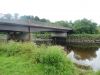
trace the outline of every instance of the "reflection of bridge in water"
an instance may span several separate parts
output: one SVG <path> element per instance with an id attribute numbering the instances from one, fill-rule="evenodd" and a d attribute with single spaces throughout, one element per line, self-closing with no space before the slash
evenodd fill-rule
<path id="1" fill-rule="evenodd" d="M 32 32 L 52 32 L 52 36 L 54 39 L 59 37 L 63 38 L 61 37 L 66 37 L 68 32 L 72 31 L 72 29 L 60 26 L 56 25 L 44 24 L 40 24 L 28 22 L 17 20 L 18 21 L 14 20 L 0 20 L 0 32 L 6 32 L 8 35 L 8 40 L 13 39 L 14 40 L 18 40 L 16 41 L 21 40 L 27 41 L 25 40 L 31 40 L 32 36 L 31 35 Z"/>

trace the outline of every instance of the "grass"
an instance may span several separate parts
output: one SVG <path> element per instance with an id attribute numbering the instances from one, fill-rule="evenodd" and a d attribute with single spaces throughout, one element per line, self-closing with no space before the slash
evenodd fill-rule
<path id="1" fill-rule="evenodd" d="M 73 75 L 74 72 L 74 75 L 78 75 L 78 72 L 76 68 L 72 62 L 66 57 L 66 53 L 64 52 L 62 47 L 58 46 L 48 46 L 48 47 L 44 45 L 38 46 L 32 43 L 22 43 L 11 42 L 7 43 L 1 43 L 0 46 L 0 75 Z"/>
<path id="2" fill-rule="evenodd" d="M 79 69 L 74 65 L 72 61 L 69 60 L 71 59 L 68 59 L 66 54 L 63 49 L 63 47 L 59 46 L 46 46 L 44 45 L 38 46 L 33 43 L 20 43 L 14 42 L 11 42 L 7 43 L 1 43 L 0 46 L 0 75 L 100 75 L 100 71 L 96 72 L 89 70 L 86 71 L 86 70 Z"/>
<path id="3" fill-rule="evenodd" d="M 100 40 L 100 34 L 70 34 L 72 35 L 68 35 L 67 38 L 69 40 L 78 40 L 82 41 L 87 40 L 92 40 L 93 41 Z"/>

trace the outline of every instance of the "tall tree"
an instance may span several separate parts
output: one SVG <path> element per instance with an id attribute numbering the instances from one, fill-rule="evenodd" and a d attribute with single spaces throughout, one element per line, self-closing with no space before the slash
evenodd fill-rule
<path id="1" fill-rule="evenodd" d="M 40 18 L 37 16 L 35 16 L 34 19 L 36 21 L 40 21 Z"/>
<path id="2" fill-rule="evenodd" d="M 50 21 L 44 18 L 40 19 L 41 22 L 50 22 Z"/>
<path id="3" fill-rule="evenodd" d="M 74 24 L 73 27 L 74 31 L 75 29 L 75 33 L 81 33 L 79 34 L 84 33 L 93 34 L 97 32 L 96 26 L 97 24 L 96 23 L 91 21 L 92 20 L 83 19 L 81 20 L 77 20 L 72 24 Z"/>
<path id="4" fill-rule="evenodd" d="M 31 24 L 34 20 L 34 16 L 32 16 L 28 15 L 30 16 L 23 15 L 25 16 L 21 16 L 20 19 L 21 20 L 25 21 L 26 22 L 31 22 Z"/>
<path id="5" fill-rule="evenodd" d="M 11 20 L 12 19 L 12 15 L 8 13 L 9 14 L 4 14 L 4 19 Z"/>
<path id="6" fill-rule="evenodd" d="M 58 21 L 54 23 L 54 24 L 66 27 L 70 27 L 69 23 L 67 22 L 69 21 Z"/>
<path id="7" fill-rule="evenodd" d="M 17 20 L 19 15 L 20 14 L 16 13 L 14 15 L 14 19 Z"/>

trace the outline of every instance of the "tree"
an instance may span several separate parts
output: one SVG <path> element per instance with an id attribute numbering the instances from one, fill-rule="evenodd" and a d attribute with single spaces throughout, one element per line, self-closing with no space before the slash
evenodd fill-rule
<path id="1" fill-rule="evenodd" d="M 31 22 L 31 24 L 34 20 L 34 16 L 28 15 L 30 16 L 23 15 L 25 16 L 21 16 L 20 19 L 21 20 L 25 21 L 26 22 Z"/>
<path id="2" fill-rule="evenodd" d="M 35 16 L 34 20 L 36 21 L 40 21 L 40 18 L 37 16 Z"/>
<path id="3" fill-rule="evenodd" d="M 17 20 L 19 15 L 20 14 L 16 13 L 14 15 L 14 19 Z"/>
<path id="4" fill-rule="evenodd" d="M 12 15 L 8 13 L 9 14 L 4 14 L 4 19 L 11 20 L 12 19 Z"/>
<path id="5" fill-rule="evenodd" d="M 58 21 L 53 24 L 60 25 L 66 27 L 71 27 L 69 23 L 67 22 L 69 21 Z"/>
<path id="6" fill-rule="evenodd" d="M 92 20 L 83 19 L 81 20 L 76 20 L 73 24 L 73 28 L 75 32 L 76 33 L 80 34 L 84 33 L 93 34 L 97 32 L 96 26 L 97 24 L 96 23 L 91 21 Z"/>
<path id="7" fill-rule="evenodd" d="M 44 18 L 40 19 L 41 22 L 50 22 L 50 21 Z"/>

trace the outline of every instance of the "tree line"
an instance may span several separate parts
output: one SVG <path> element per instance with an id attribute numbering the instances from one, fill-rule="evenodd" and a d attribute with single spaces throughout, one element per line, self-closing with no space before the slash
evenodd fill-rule
<path id="1" fill-rule="evenodd" d="M 29 21 L 35 23 L 33 22 L 37 22 L 38 24 L 38 22 L 47 23 L 53 25 L 57 25 L 65 27 L 68 27 L 73 29 L 73 33 L 76 34 L 96 34 L 100 33 L 100 27 L 97 23 L 92 21 L 85 18 L 78 20 L 73 21 L 75 22 L 69 21 L 60 21 L 52 22 L 49 20 L 44 18 L 40 19 L 38 16 L 26 15 L 19 16 L 17 13 L 13 15 L 9 14 L 6 14 L 0 15 L 0 19 L 6 20 L 4 19 L 11 20 L 22 20 L 26 22 Z"/>
<path id="2" fill-rule="evenodd" d="M 40 19 L 38 16 L 26 15 L 19 16 L 19 14 L 15 13 L 14 15 L 10 14 L 1 14 L 0 17 L 1 20 L 18 20 L 29 21 L 30 20 L 32 22 L 37 21 L 40 22 L 38 21 L 43 22 L 51 22 L 49 20 L 44 18 Z"/>

